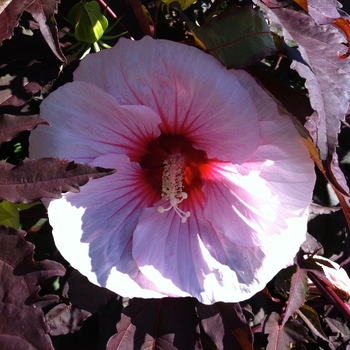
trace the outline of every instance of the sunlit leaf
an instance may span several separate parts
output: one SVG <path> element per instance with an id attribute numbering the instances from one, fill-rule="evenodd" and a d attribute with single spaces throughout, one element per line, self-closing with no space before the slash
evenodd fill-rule
<path id="1" fill-rule="evenodd" d="M 91 315 L 89 312 L 81 309 L 75 308 L 70 304 L 68 305 L 61 303 L 52 308 L 49 312 L 45 314 L 45 318 L 47 323 L 50 327 L 50 334 L 54 336 L 77 332 L 81 328 L 83 321 Z"/>
<path id="2" fill-rule="evenodd" d="M 338 11 L 339 6 L 339 2 L 336 0 L 308 0 L 308 11 L 310 16 L 314 19 L 317 24 L 331 24 L 335 18 L 339 17 L 340 15 Z"/>
<path id="3" fill-rule="evenodd" d="M 4 115 L 0 115 L 0 144 L 9 141 L 19 134 L 20 132 L 28 130 L 33 130 L 37 125 L 42 124 L 49 124 L 38 117 L 17 116 L 9 115 Z"/>
<path id="4" fill-rule="evenodd" d="M 276 49 L 268 26 L 264 17 L 258 7 L 254 8 L 247 6 L 239 7 L 231 6 L 225 11 L 200 27 L 188 22 L 189 27 L 194 34 L 197 42 L 200 46 L 217 58 L 228 68 L 244 68 L 249 66 L 253 63 L 257 62 L 276 51 Z"/>
<path id="5" fill-rule="evenodd" d="M 345 116 L 348 112 L 350 95 L 350 66 L 346 60 L 339 60 L 336 52 L 344 50 L 344 38 L 337 28 L 331 25 L 316 25 L 313 19 L 306 14 L 287 9 L 279 8 L 267 9 L 269 18 L 273 25 L 281 28 L 285 39 L 291 40 L 295 42 L 299 49 L 303 58 L 308 66 L 299 62 L 294 61 L 291 67 L 296 70 L 300 75 L 306 79 L 305 85 L 309 93 L 311 106 L 317 113 L 316 117 L 307 126 L 310 134 L 314 135 L 314 139 L 320 152 L 322 161 L 326 159 L 329 153 L 333 155 L 337 143 L 337 139 L 340 128 L 341 122 L 345 120 Z"/>
<path id="6" fill-rule="evenodd" d="M 297 270 L 294 274 L 291 280 L 291 284 L 288 302 L 287 304 L 282 326 L 284 326 L 288 319 L 305 303 L 308 292 L 307 276 L 306 271 L 298 267 L 297 266 Z"/>
<path id="7" fill-rule="evenodd" d="M 95 167 L 80 163 L 71 162 L 57 158 L 45 158 L 41 159 L 27 159 L 16 166 L 4 162 L 0 162 L 0 198 L 15 203 L 21 202 L 26 203 L 34 202 L 42 198 L 60 198 L 62 192 L 79 192 L 79 186 L 86 184 L 89 180 L 99 178 L 114 173 L 114 169 L 104 169 L 99 167 Z"/>
<path id="8" fill-rule="evenodd" d="M 72 8 L 68 16 L 68 20 L 74 27 L 74 34 L 77 40 L 88 43 L 92 44 L 98 41 L 102 36 L 108 26 L 108 20 L 101 12 L 99 3 L 96 1 L 92 1 L 87 3 L 83 2 L 80 2 L 74 6 Z"/>

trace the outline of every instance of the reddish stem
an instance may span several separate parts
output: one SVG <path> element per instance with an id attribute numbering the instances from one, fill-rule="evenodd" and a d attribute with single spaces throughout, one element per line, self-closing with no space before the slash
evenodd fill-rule
<path id="1" fill-rule="evenodd" d="M 118 18 L 117 16 L 111 8 L 102 0 L 98 0 L 98 1 L 103 7 L 113 18 L 117 20 Z M 121 29 L 123 32 L 128 32 L 126 28 L 125 28 L 121 22 L 119 22 L 118 25 Z M 128 37 L 131 38 L 131 36 L 127 33 Z"/>
<path id="2" fill-rule="evenodd" d="M 310 279 L 323 295 L 324 297 L 328 299 L 331 304 L 332 304 L 339 310 L 343 313 L 346 318 L 350 319 L 350 309 L 348 305 L 342 300 L 340 298 L 330 286 L 320 279 L 313 273 L 311 272 L 307 272 L 307 274 Z"/>
<path id="3" fill-rule="evenodd" d="M 144 35 L 147 35 L 152 36 L 152 34 L 148 23 L 142 8 L 140 0 L 129 0 L 129 3 L 132 8 L 135 15 L 137 19 L 142 31 Z"/>

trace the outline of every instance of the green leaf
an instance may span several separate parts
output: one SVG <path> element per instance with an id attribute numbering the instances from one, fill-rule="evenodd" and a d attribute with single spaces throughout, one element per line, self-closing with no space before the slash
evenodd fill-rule
<path id="1" fill-rule="evenodd" d="M 20 225 L 18 209 L 16 204 L 13 204 L 6 201 L 2 201 L 0 204 L 0 225 L 4 225 L 10 227 L 12 227 L 18 229 Z"/>
<path id="2" fill-rule="evenodd" d="M 225 11 L 212 19 L 201 27 L 196 26 L 194 23 L 187 23 L 195 38 L 197 44 L 221 61 L 228 69 L 233 68 L 244 68 L 248 67 L 253 63 L 257 62 L 276 51 L 269 27 L 258 7 L 253 9 L 249 6 L 238 7 L 232 6 Z"/>
<path id="3" fill-rule="evenodd" d="M 20 228 L 19 210 L 24 210 L 28 209 L 33 206 L 39 204 L 39 202 L 34 203 L 30 204 L 14 204 L 3 200 L 0 204 L 0 225 L 3 225 L 8 227 L 12 227 L 17 229 Z"/>
<path id="4" fill-rule="evenodd" d="M 96 42 L 101 38 L 108 26 L 108 21 L 106 17 L 100 12 L 100 7 L 98 1 L 92 1 L 88 3 L 83 3 L 81 2 L 72 7 L 68 15 L 68 20 L 75 28 L 74 34 L 77 40 L 88 43 L 92 44 Z"/>

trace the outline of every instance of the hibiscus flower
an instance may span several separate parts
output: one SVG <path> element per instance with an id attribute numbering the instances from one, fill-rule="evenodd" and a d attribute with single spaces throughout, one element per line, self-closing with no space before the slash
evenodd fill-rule
<path id="1" fill-rule="evenodd" d="M 307 217 L 315 178 L 313 166 L 307 150 L 289 118 L 281 113 L 272 98 L 244 71 L 227 70 L 213 57 L 195 48 L 178 43 L 146 37 L 137 42 L 121 39 L 115 47 L 86 57 L 75 72 L 74 80 L 49 95 L 41 104 L 41 116 L 52 125 L 39 127 L 32 133 L 30 140 L 31 156 L 39 157 L 56 156 L 118 170 L 115 174 L 89 182 L 79 193 L 67 193 L 60 199 L 51 201 L 47 208 L 57 248 L 70 263 L 94 283 L 108 288 L 123 296 L 136 297 L 192 296 L 205 303 L 241 301 L 260 291 L 280 269 L 291 263 L 305 237 Z"/>

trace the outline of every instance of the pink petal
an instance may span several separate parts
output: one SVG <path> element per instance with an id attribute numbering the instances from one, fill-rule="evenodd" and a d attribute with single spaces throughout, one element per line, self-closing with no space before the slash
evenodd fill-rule
<path id="1" fill-rule="evenodd" d="M 141 216 L 134 234 L 132 254 L 143 274 L 157 286 L 161 293 L 174 296 L 183 296 L 190 295 L 197 298 L 201 302 L 209 304 L 219 301 L 230 302 L 237 302 L 248 298 L 263 288 L 279 269 L 278 264 L 267 267 L 271 269 L 267 273 L 264 266 L 266 257 L 264 251 L 259 247 L 246 247 L 233 243 L 221 234 L 216 232 L 205 217 L 200 204 L 200 197 L 181 204 L 181 209 L 191 211 L 191 215 L 187 222 L 182 224 L 178 216 L 173 210 L 160 214 L 156 209 L 159 204 L 164 205 L 163 200 L 155 204 L 153 208 L 146 208 Z"/>
<path id="2" fill-rule="evenodd" d="M 90 55 L 84 59 L 75 74 L 75 79 L 92 82 L 113 96 L 123 105 L 145 105 L 150 107 L 161 117 L 162 123 L 161 129 L 164 133 L 179 134 L 189 137 L 195 148 L 205 150 L 209 158 L 217 158 L 221 160 L 228 160 L 234 163 L 241 163 L 259 146 L 260 130 L 257 111 L 252 98 L 236 79 L 236 71 L 228 72 L 216 59 L 195 48 L 181 44 L 163 40 L 153 40 L 147 36 L 137 42 L 124 39 L 120 39 L 117 45 L 110 50 L 102 52 L 96 55 Z M 144 53 L 140 61 L 140 52 Z"/>
<path id="3" fill-rule="evenodd" d="M 315 180 L 314 167 L 302 139 L 287 116 L 280 115 L 275 102 L 255 84 L 251 84 L 251 78 L 238 72 L 237 76 L 244 87 L 248 89 L 249 93 L 256 98 L 255 102 L 260 113 L 261 125 L 261 144 L 255 152 L 241 165 L 213 164 L 204 182 L 203 191 L 206 196 L 205 216 L 213 225 L 215 229 L 222 233 L 230 240 L 236 243 L 248 246 L 260 245 L 269 240 L 273 240 L 276 235 L 294 235 L 294 232 L 302 232 L 298 242 L 300 245 L 305 238 L 307 215 Z"/>
<path id="4" fill-rule="evenodd" d="M 202 218 L 193 207 L 182 206 L 182 209 L 186 210 L 190 209 L 192 213 L 191 219 L 185 223 L 181 223 L 179 216 L 172 210 L 161 214 L 157 210 L 158 205 L 164 204 L 164 200 L 155 204 L 153 208 L 146 208 L 143 212 L 140 218 L 134 234 L 132 254 L 140 269 L 145 276 L 155 284 L 162 293 L 174 296 L 193 296 L 202 301 L 201 293 L 203 293 L 203 274 L 207 274 L 211 272 L 202 256 L 198 241 L 197 235 L 203 230 L 212 230 L 207 220 L 201 220 Z M 194 201 L 193 206 L 198 206 Z"/>
<path id="5" fill-rule="evenodd" d="M 84 162 L 89 162 L 101 154 L 116 153 L 123 153 L 136 158 L 146 153 L 146 148 L 149 141 L 160 136 L 159 127 L 160 119 L 150 108 L 143 106 L 120 106 L 114 98 L 94 85 L 84 82 L 73 82 L 65 85 L 46 98 L 41 104 L 41 117 L 50 123 L 52 127 L 40 126 L 33 132 L 30 138 L 30 154 L 34 157 L 56 156 Z"/>
<path id="6" fill-rule="evenodd" d="M 113 286 L 113 291 L 122 295 L 144 297 L 160 297 L 156 287 L 141 274 L 131 254 L 133 231 L 144 208 L 155 200 L 154 191 L 143 181 L 142 170 L 137 163 L 130 163 L 126 156 L 112 154 L 97 157 L 91 164 L 106 167 L 117 167 L 117 173 L 103 178 L 92 181 L 82 187 L 80 193 L 68 193 L 61 199 L 52 201 L 49 206 L 48 211 L 55 241 L 58 249 L 67 260 L 93 283 L 103 286 Z M 142 289 L 138 283 L 143 282 Z"/>

